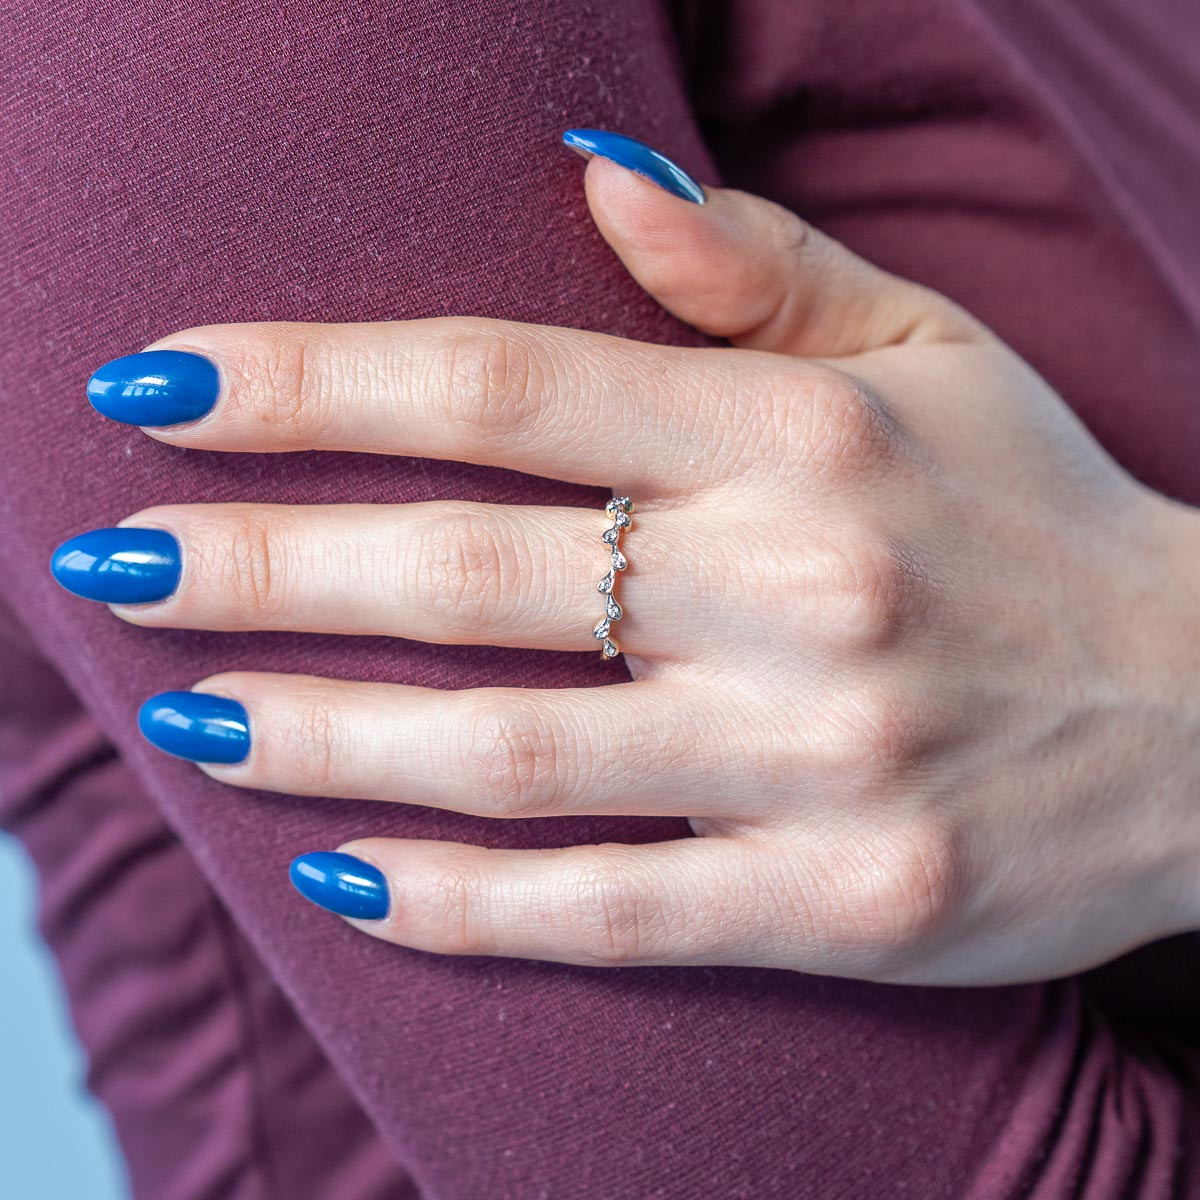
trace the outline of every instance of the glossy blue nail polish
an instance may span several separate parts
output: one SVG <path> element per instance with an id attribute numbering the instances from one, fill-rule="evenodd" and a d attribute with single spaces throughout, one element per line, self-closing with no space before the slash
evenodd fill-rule
<path id="1" fill-rule="evenodd" d="M 384 875 L 371 864 L 345 853 L 320 851 L 299 855 L 291 864 L 289 874 L 292 883 L 302 896 L 318 906 L 342 916 L 366 920 L 377 920 L 386 916 L 389 905 L 388 889 Z"/>
<path id="2" fill-rule="evenodd" d="M 219 377 L 215 364 L 205 356 L 177 350 L 151 350 L 114 359 L 100 367 L 91 377 L 87 386 L 88 399 L 97 412 L 115 421 L 138 426 L 163 427 L 196 420 L 211 410 L 218 399 Z"/>
<path id="3" fill-rule="evenodd" d="M 649 180 L 676 197 L 699 204 L 705 203 L 705 192 L 692 177 L 666 157 L 643 143 L 619 134 L 595 129 L 571 129 L 562 134 L 564 143 L 575 150 L 605 158 Z"/>
<path id="4" fill-rule="evenodd" d="M 243 705 L 229 698 L 196 692 L 179 691 L 159 694 L 148 699 L 139 710 L 138 725 L 143 737 L 168 754 L 194 762 L 228 764 L 239 763 L 247 757 L 251 743 L 247 711 Z"/>
<path id="5" fill-rule="evenodd" d="M 65 589 L 86 599 L 115 604 L 138 604 L 162 600 L 172 594 L 178 585 L 182 566 L 179 542 L 167 531 L 145 528 L 108 528 L 89 531 L 64 542 L 54 551 L 50 566 L 53 577 Z"/>

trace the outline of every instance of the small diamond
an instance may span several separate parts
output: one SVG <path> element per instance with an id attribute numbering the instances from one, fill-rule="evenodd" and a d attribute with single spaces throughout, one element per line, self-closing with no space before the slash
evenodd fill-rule
<path id="1" fill-rule="evenodd" d="M 607 594 L 612 592 L 615 575 L 611 568 L 602 579 L 597 583 L 597 590 L 602 593 Z"/>
<path id="2" fill-rule="evenodd" d="M 617 527 L 626 527 L 631 524 L 631 520 L 625 511 L 618 511 L 614 517 L 614 522 Z"/>
<path id="3" fill-rule="evenodd" d="M 597 624 L 593 630 L 593 637 L 599 640 L 603 640 L 607 638 L 610 628 L 610 619 L 606 616 Z"/>
<path id="4" fill-rule="evenodd" d="M 605 639 L 601 651 L 602 658 L 606 660 L 616 657 L 620 652 L 617 644 L 610 639 Z"/>
<path id="5" fill-rule="evenodd" d="M 623 614 L 621 606 L 613 596 L 609 595 L 606 605 L 606 613 L 608 618 L 612 620 L 620 620 Z"/>
<path id="6" fill-rule="evenodd" d="M 614 569 L 618 571 L 624 571 L 628 564 L 626 556 L 618 549 L 614 547 L 612 553 L 612 564 Z"/>
<path id="7" fill-rule="evenodd" d="M 615 545 L 618 541 L 620 533 L 619 527 L 615 525 L 603 532 L 602 539 L 606 544 Z"/>

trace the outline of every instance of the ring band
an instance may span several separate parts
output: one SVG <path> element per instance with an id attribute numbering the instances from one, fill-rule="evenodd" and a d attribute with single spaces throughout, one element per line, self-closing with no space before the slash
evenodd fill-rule
<path id="1" fill-rule="evenodd" d="M 611 498 L 606 504 L 604 511 L 612 520 L 613 524 L 601 534 L 601 539 L 611 549 L 611 567 L 597 585 L 597 589 L 605 598 L 604 615 L 592 630 L 593 637 L 602 643 L 601 657 L 605 662 L 614 658 L 621 652 L 618 644 L 609 636 L 612 623 L 622 618 L 623 610 L 613 594 L 617 573 L 624 571 L 629 562 L 619 546 L 622 533 L 630 527 L 634 503 L 628 496 Z"/>

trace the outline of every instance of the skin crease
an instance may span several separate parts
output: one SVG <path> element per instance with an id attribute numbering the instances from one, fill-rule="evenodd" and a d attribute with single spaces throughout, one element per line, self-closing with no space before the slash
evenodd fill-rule
<path id="1" fill-rule="evenodd" d="M 942 296 L 877 271 L 771 203 L 710 188 L 705 206 L 690 205 L 599 159 L 585 173 L 589 205 L 599 228 L 641 285 L 684 320 L 733 342 L 734 349 L 686 350 L 472 318 L 365 325 L 223 325 L 179 331 L 153 347 L 194 350 L 217 361 L 226 389 L 216 410 L 194 424 L 144 432 L 172 445 L 228 451 L 360 449 L 484 462 L 611 487 L 639 503 L 623 545 L 636 567 L 619 581 L 626 618 L 614 627 L 635 681 L 617 685 L 628 714 L 618 743 L 608 689 L 440 691 L 251 673 L 222 674 L 194 684 L 247 706 L 254 746 L 245 764 L 202 768 L 232 786 L 389 800 L 429 804 L 502 818 L 603 811 L 687 815 L 698 838 L 654 846 L 515 851 L 379 838 L 343 845 L 388 876 L 392 909 L 385 921 L 351 921 L 367 934 L 433 952 L 512 955 L 591 964 L 710 963 L 770 966 L 896 982 L 995 985 L 1077 972 L 1153 938 L 1200 926 L 1200 708 L 1191 693 L 1200 655 L 1197 513 L 1149 492 L 1113 464 L 1045 382 L 988 331 Z M 171 530 L 184 548 L 182 583 L 166 602 L 112 609 L 137 625 L 221 629 L 295 629 L 595 651 L 598 512 L 451 503 L 386 507 L 163 506 L 129 516 L 122 524 Z M 608 445 L 606 409 L 619 404 L 624 428 Z M 483 586 L 497 575 L 525 580 L 521 589 Z M 697 617 L 683 631 L 670 615 L 685 607 Z"/>

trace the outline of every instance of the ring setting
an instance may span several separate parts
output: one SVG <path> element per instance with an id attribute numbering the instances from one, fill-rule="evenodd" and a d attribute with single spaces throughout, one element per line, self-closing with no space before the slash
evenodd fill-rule
<path id="1" fill-rule="evenodd" d="M 610 549 L 610 568 L 596 586 L 605 599 L 603 616 L 593 629 L 592 636 L 601 643 L 601 657 L 605 662 L 615 658 L 620 652 L 619 644 L 610 636 L 612 623 L 620 620 L 625 612 L 613 593 L 617 575 L 628 568 L 628 560 L 620 546 L 622 534 L 630 528 L 634 503 L 628 496 L 613 497 L 606 503 L 604 511 L 612 521 L 612 525 L 601 534 L 601 539 Z"/>

